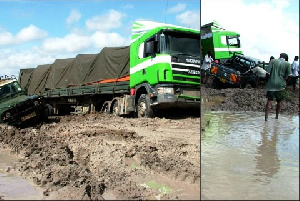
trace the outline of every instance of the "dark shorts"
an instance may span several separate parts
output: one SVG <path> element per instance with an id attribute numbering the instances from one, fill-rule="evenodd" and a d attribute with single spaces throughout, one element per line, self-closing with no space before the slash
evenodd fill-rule
<path id="1" fill-rule="evenodd" d="M 291 77 L 291 80 L 290 81 L 292 85 L 298 84 L 297 83 L 298 76 L 296 77 Z"/>
<path id="2" fill-rule="evenodd" d="M 280 101 L 284 100 L 285 96 L 285 90 L 281 90 L 283 91 L 267 91 L 267 95 L 266 96 L 268 99 L 269 100 L 273 101 L 274 99 L 278 102 L 282 102 Z"/>
<path id="3" fill-rule="evenodd" d="M 209 75 L 210 73 L 210 69 L 205 70 L 201 69 L 201 77 L 204 77 Z"/>

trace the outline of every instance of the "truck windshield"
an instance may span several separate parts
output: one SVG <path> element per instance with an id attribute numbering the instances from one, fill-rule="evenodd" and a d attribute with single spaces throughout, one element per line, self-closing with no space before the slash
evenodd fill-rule
<path id="1" fill-rule="evenodd" d="M 240 47 L 240 42 L 238 34 L 237 36 L 227 36 L 228 46 L 235 46 Z"/>
<path id="2" fill-rule="evenodd" d="M 164 35 L 162 42 L 161 53 L 170 54 L 172 55 L 177 54 L 181 54 L 191 56 L 200 57 L 200 34 L 189 34 L 181 32 L 165 32 Z"/>
<path id="3" fill-rule="evenodd" d="M 18 83 L 16 82 L 13 82 L 0 86 L 0 99 L 2 99 L 6 97 L 17 93 L 21 91 L 22 91 L 22 90 Z"/>

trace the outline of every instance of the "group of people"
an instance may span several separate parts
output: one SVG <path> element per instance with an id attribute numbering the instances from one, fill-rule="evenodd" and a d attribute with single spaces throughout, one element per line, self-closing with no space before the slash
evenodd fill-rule
<path id="1" fill-rule="evenodd" d="M 276 100 L 276 114 L 275 119 L 278 119 L 279 114 L 281 106 L 281 103 L 285 96 L 286 91 L 287 83 L 290 82 L 293 88 L 293 92 L 295 92 L 297 81 L 299 77 L 299 65 L 298 56 L 295 56 L 293 63 L 291 65 L 288 61 L 288 55 L 285 53 L 281 53 L 279 58 L 275 59 L 272 55 L 270 58 L 270 61 L 266 68 L 265 67 L 267 81 L 265 86 L 266 92 L 267 102 L 265 108 L 265 121 L 267 121 L 271 106 L 272 106 L 272 101 Z M 201 67 L 201 84 L 206 83 L 209 75 L 211 64 L 214 60 L 213 59 L 210 50 L 205 56 L 203 63 Z"/>

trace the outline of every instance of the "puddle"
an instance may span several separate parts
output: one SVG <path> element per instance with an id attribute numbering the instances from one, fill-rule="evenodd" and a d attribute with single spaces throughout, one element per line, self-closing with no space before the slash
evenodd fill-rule
<path id="1" fill-rule="evenodd" d="M 207 126 L 201 134 L 201 199 L 219 199 L 223 200 L 230 199 L 257 199 L 264 200 L 299 199 L 299 116 L 280 115 L 278 120 L 275 119 L 275 115 L 271 115 L 268 122 L 264 122 L 264 113 L 254 112 L 207 112 L 204 116 Z"/>
<path id="2" fill-rule="evenodd" d="M 22 178 L 18 173 L 13 170 L 7 171 L 9 167 L 14 167 L 14 163 L 16 163 L 18 159 L 18 157 L 14 155 L 10 154 L 9 150 L 4 149 L 0 149 L 0 197 L 5 200 L 41 200 L 43 197 L 43 193 L 42 189 L 38 188 L 28 181 Z"/>

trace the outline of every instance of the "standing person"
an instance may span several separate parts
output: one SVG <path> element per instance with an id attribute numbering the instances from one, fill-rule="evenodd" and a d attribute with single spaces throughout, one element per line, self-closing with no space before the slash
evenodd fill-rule
<path id="1" fill-rule="evenodd" d="M 270 106 L 272 105 L 272 101 L 275 99 L 277 103 L 276 108 L 276 115 L 275 119 L 278 119 L 279 114 L 280 110 L 280 104 L 283 99 L 284 99 L 284 95 L 286 86 L 286 81 L 292 74 L 291 70 L 291 66 L 289 62 L 287 62 L 289 56 L 285 53 L 281 53 L 279 59 L 272 59 L 266 69 L 267 73 L 269 73 L 269 77 L 267 82 L 265 88 L 267 92 L 266 96 L 267 98 L 267 102 L 265 108 L 265 121 L 267 121 L 270 110 Z"/>
<path id="2" fill-rule="evenodd" d="M 299 67 L 298 56 L 295 56 L 294 60 L 291 66 L 292 72 L 291 83 L 293 87 L 293 92 L 295 92 L 296 84 L 297 84 L 297 80 L 299 76 Z"/>
<path id="3" fill-rule="evenodd" d="M 212 57 L 211 51 L 207 51 L 209 52 L 206 54 L 201 67 L 201 83 L 206 83 L 208 79 L 209 74 L 211 66 L 211 63 L 214 61 Z"/>

